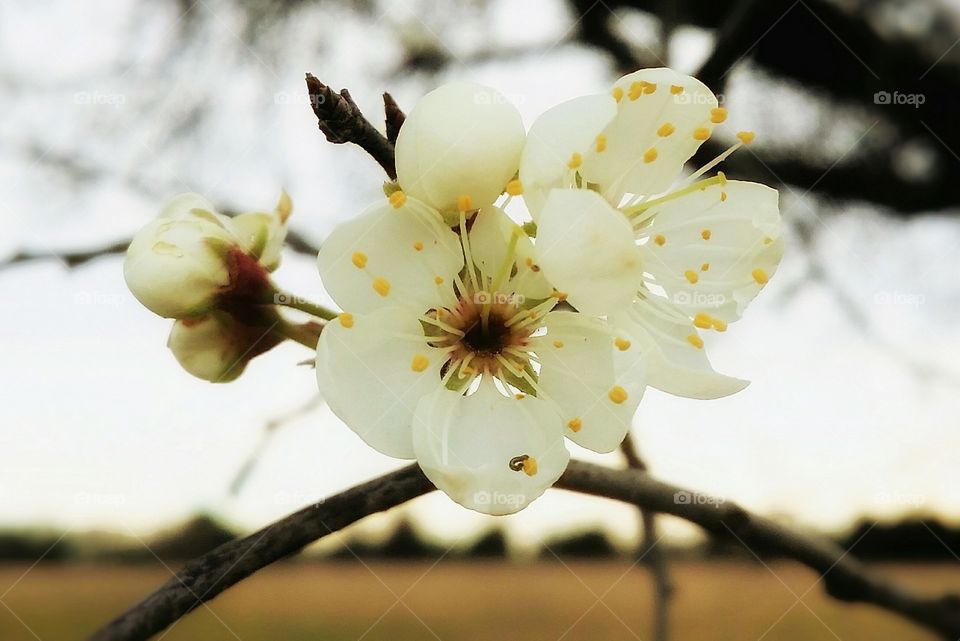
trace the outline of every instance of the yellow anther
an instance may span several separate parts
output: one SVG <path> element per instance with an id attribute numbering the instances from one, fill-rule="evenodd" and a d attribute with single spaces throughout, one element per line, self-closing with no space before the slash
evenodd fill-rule
<path id="1" fill-rule="evenodd" d="M 567 300 L 568 294 L 564 292 L 558 290 L 554 290 L 552 296 L 558 300 L 559 302 L 563 302 Z"/>
<path id="2" fill-rule="evenodd" d="M 703 329 L 710 329 L 713 325 L 713 319 L 707 314 L 703 312 L 699 312 L 694 316 L 693 324 L 697 327 Z"/>
<path id="3" fill-rule="evenodd" d="M 536 459 L 532 457 L 528 457 L 523 460 L 522 467 L 523 472 L 527 475 L 532 477 L 537 474 L 538 470 L 538 465 Z"/>
<path id="4" fill-rule="evenodd" d="M 572 431 L 577 432 L 582 428 L 582 422 L 580 418 L 574 418 L 568 421 L 567 425 Z"/>
<path id="5" fill-rule="evenodd" d="M 341 325 L 345 328 L 352 328 L 354 325 L 354 316 L 350 313 L 344 312 L 339 315 L 338 319 Z"/>
<path id="6" fill-rule="evenodd" d="M 721 332 L 726 331 L 727 327 L 727 323 L 720 319 L 713 319 L 713 327 L 716 331 Z"/>
<path id="7" fill-rule="evenodd" d="M 696 334 L 691 334 L 687 336 L 687 340 L 690 344 L 699 349 L 702 349 L 704 345 L 702 338 Z"/>
<path id="8" fill-rule="evenodd" d="M 754 132 L 750 131 L 741 131 L 736 134 L 736 136 L 743 144 L 748 145 L 754 140 L 756 136 Z"/>
<path id="9" fill-rule="evenodd" d="M 526 395 L 522 393 L 518 393 L 514 395 L 517 400 L 521 400 L 525 398 L 526 396 Z"/>
<path id="10" fill-rule="evenodd" d="M 556 340 L 553 342 L 553 346 L 558 349 L 563 348 L 564 344 L 562 340 Z"/>
<path id="11" fill-rule="evenodd" d="M 415 372 L 423 372 L 429 365 L 429 361 L 427 357 L 421 354 L 416 354 L 413 358 L 411 362 L 411 369 Z"/>
<path id="12" fill-rule="evenodd" d="M 439 276 L 435 276 L 434 281 L 436 285 L 440 285 L 443 284 L 444 280 L 443 278 Z"/>
<path id="13" fill-rule="evenodd" d="M 691 284 L 695 284 L 698 282 L 699 278 L 698 274 L 693 270 L 689 269 L 684 272 L 685 277 Z"/>
<path id="14" fill-rule="evenodd" d="M 654 161 L 658 157 L 658 153 L 656 148 L 650 148 L 644 153 L 643 158 L 644 163 L 650 163 Z"/>
<path id="15" fill-rule="evenodd" d="M 722 107 L 712 108 L 710 113 L 711 115 L 711 122 L 715 124 L 719 124 L 724 122 L 727 117 L 727 109 Z"/>
<path id="16" fill-rule="evenodd" d="M 671 123 L 667 122 L 662 125 L 657 131 L 658 136 L 663 137 L 671 136 L 670 135 L 675 132 L 675 126 Z"/>
<path id="17" fill-rule="evenodd" d="M 595 144 L 595 148 L 597 152 L 602 152 L 606 149 L 607 145 L 607 136 L 601 133 L 596 137 Z"/>
<path id="18" fill-rule="evenodd" d="M 648 94 L 653 94 L 657 88 L 657 84 L 643 81 L 640 82 L 643 86 L 643 93 Z"/>
<path id="19" fill-rule="evenodd" d="M 701 236 L 703 240 L 708 240 L 712 237 L 712 233 L 710 229 L 703 229 L 701 232 Z"/>
<path id="20" fill-rule="evenodd" d="M 389 197 L 389 201 L 391 205 L 395 208 L 399 208 L 403 206 L 407 200 L 407 196 L 401 189 L 392 193 Z"/>
<path id="21" fill-rule="evenodd" d="M 367 255 L 362 252 L 358 251 L 353 253 L 352 258 L 352 262 L 354 266 L 361 269 L 365 267 L 367 263 L 368 259 Z"/>
<path id="22" fill-rule="evenodd" d="M 520 180 L 512 180 L 507 183 L 505 191 L 511 196 L 520 196 L 523 192 L 522 185 Z"/>
<path id="23" fill-rule="evenodd" d="M 682 94 L 684 91 L 684 87 L 676 85 L 671 85 L 670 90 L 671 94 L 676 95 Z"/>
<path id="24" fill-rule="evenodd" d="M 718 170 L 717 175 L 718 180 L 719 178 L 719 183 L 721 186 L 726 184 L 727 182 L 726 176 L 724 172 Z"/>
<path id="25" fill-rule="evenodd" d="M 659 246 L 663 246 L 665 244 L 666 240 L 665 235 L 664 237 L 662 234 L 658 235 L 654 238 L 654 242 Z"/>
<path id="26" fill-rule="evenodd" d="M 637 100 L 643 92 L 643 84 L 640 82 L 635 82 L 631 84 L 628 92 L 629 100 L 633 101 Z"/>
<path id="27" fill-rule="evenodd" d="M 708 263 L 703 263 L 700 268 L 702 270 L 701 271 L 705 272 L 709 270 L 710 266 L 710 264 Z"/>
<path id="28" fill-rule="evenodd" d="M 582 157 L 580 153 L 574 152 L 571 157 L 567 164 L 568 168 L 574 170 L 580 167 L 582 163 Z"/>
<path id="29" fill-rule="evenodd" d="M 530 309 L 527 314 L 530 319 L 536 319 L 538 316 L 537 311 L 533 309 Z"/>
<path id="30" fill-rule="evenodd" d="M 418 252 L 423 250 L 424 246 L 424 244 L 420 241 L 415 241 L 413 245 L 413 248 Z"/>
<path id="31" fill-rule="evenodd" d="M 612 92 L 612 96 L 614 97 L 615 101 L 619 103 L 622 100 L 624 93 L 623 89 L 620 87 L 615 87 Z"/>
<path id="32" fill-rule="evenodd" d="M 469 366 L 467 366 L 462 368 L 462 373 L 466 375 L 471 375 L 475 373 L 475 369 Z"/>
<path id="33" fill-rule="evenodd" d="M 472 204 L 472 198 L 468 195 L 462 195 L 458 197 L 457 202 L 458 211 L 463 212 L 469 211 L 473 209 Z"/>
<path id="34" fill-rule="evenodd" d="M 628 394 L 625 389 L 620 386 L 615 386 L 608 392 L 608 396 L 611 401 L 616 404 L 621 404 L 627 400 Z"/>
<path id="35" fill-rule="evenodd" d="M 709 138 L 711 133 L 709 129 L 704 127 L 693 129 L 693 137 L 695 140 L 704 141 Z"/>
<path id="36" fill-rule="evenodd" d="M 720 198 L 721 202 L 725 202 L 727 199 L 727 193 L 724 191 L 722 191 L 720 195 Z"/>
<path id="37" fill-rule="evenodd" d="M 756 268 L 751 273 L 754 280 L 757 284 L 763 285 L 767 283 L 769 279 L 767 274 L 764 270 L 760 268 Z"/>
<path id="38" fill-rule="evenodd" d="M 763 244 L 768 245 L 772 243 L 773 241 L 774 240 L 770 237 L 768 236 L 763 238 Z"/>
<path id="39" fill-rule="evenodd" d="M 621 351 L 625 351 L 629 349 L 631 345 L 630 341 L 621 337 L 617 337 L 615 340 L 615 344 L 617 348 Z"/>
<path id="40" fill-rule="evenodd" d="M 381 296 L 385 297 L 389 294 L 390 290 L 390 284 L 388 280 L 382 277 L 379 277 L 373 280 L 372 286 L 375 291 Z"/>

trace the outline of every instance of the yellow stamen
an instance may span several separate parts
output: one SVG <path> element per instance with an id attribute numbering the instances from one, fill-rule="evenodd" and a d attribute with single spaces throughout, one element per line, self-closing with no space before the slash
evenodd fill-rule
<path id="1" fill-rule="evenodd" d="M 726 331 L 727 327 L 727 323 L 720 319 L 713 319 L 713 327 L 716 331 L 721 332 Z"/>
<path id="2" fill-rule="evenodd" d="M 582 163 L 582 157 L 580 153 L 574 152 L 571 157 L 567 164 L 568 168 L 574 170 L 580 167 Z"/>
<path id="3" fill-rule="evenodd" d="M 523 192 L 522 185 L 520 180 L 512 180 L 507 183 L 505 191 L 511 196 L 520 196 Z"/>
<path id="4" fill-rule="evenodd" d="M 564 344 L 563 341 L 559 340 L 555 340 L 553 343 L 554 347 L 559 349 L 563 348 Z"/>
<path id="5" fill-rule="evenodd" d="M 526 395 L 522 393 L 518 393 L 514 395 L 517 400 L 521 400 L 524 399 Z"/>
<path id="6" fill-rule="evenodd" d="M 712 234 L 711 230 L 709 229 L 705 229 L 701 231 L 701 236 L 704 240 L 708 240 L 711 238 Z"/>
<path id="7" fill-rule="evenodd" d="M 640 82 L 635 82 L 631 84 L 628 92 L 629 100 L 633 101 L 637 100 L 643 92 L 643 84 Z"/>
<path id="8" fill-rule="evenodd" d="M 727 199 L 727 193 L 724 191 L 722 191 L 720 197 L 721 202 L 725 202 Z"/>
<path id="9" fill-rule="evenodd" d="M 644 153 L 643 158 L 644 163 L 650 163 L 654 161 L 658 157 L 658 153 L 656 148 L 650 148 Z"/>
<path id="10" fill-rule="evenodd" d="M 653 94 L 657 88 L 657 84 L 643 81 L 640 82 L 643 86 L 643 94 Z"/>
<path id="11" fill-rule="evenodd" d="M 458 198 L 457 203 L 458 211 L 462 212 L 466 212 L 473 209 L 472 204 L 472 198 L 468 195 L 462 195 Z"/>
<path id="12" fill-rule="evenodd" d="M 682 86 L 675 85 L 671 85 L 670 90 L 671 94 L 676 95 L 682 94 L 684 91 L 684 87 Z"/>
<path id="13" fill-rule="evenodd" d="M 736 134 L 736 137 L 740 140 L 746 145 L 750 144 L 754 140 L 756 136 L 754 132 L 750 131 L 741 131 Z"/>
<path id="14" fill-rule="evenodd" d="M 718 184 L 723 185 L 727 184 L 727 180 L 724 172 L 718 170 L 717 174 Z"/>
<path id="15" fill-rule="evenodd" d="M 595 143 L 595 147 L 597 152 L 602 152 L 606 149 L 607 145 L 607 136 L 601 133 L 596 138 Z"/>
<path id="16" fill-rule="evenodd" d="M 654 239 L 654 241 L 658 246 L 662 246 L 665 244 L 666 240 L 665 236 L 661 235 L 657 235 Z"/>
<path id="17" fill-rule="evenodd" d="M 629 349 L 631 345 L 630 341 L 621 337 L 617 337 L 615 340 L 615 344 L 617 348 L 621 351 L 625 351 Z"/>
<path id="18" fill-rule="evenodd" d="M 436 285 L 440 285 L 443 284 L 444 280 L 443 278 L 439 276 L 435 276 L 434 281 Z"/>
<path id="19" fill-rule="evenodd" d="M 763 285 L 767 283 L 769 278 L 767 274 L 762 268 L 757 268 L 752 271 L 752 277 L 758 284 Z"/>
<path id="20" fill-rule="evenodd" d="M 628 395 L 625 389 L 620 386 L 615 386 L 608 392 L 608 396 L 611 401 L 616 404 L 621 404 L 627 400 Z"/>
<path id="21" fill-rule="evenodd" d="M 350 313 L 344 312 L 339 315 L 338 319 L 341 325 L 345 328 L 352 328 L 354 325 L 354 316 Z"/>
<path id="22" fill-rule="evenodd" d="M 582 428 L 582 422 L 580 418 L 574 418 L 569 421 L 567 425 L 572 431 L 577 432 Z"/>
<path id="23" fill-rule="evenodd" d="M 705 272 L 709 270 L 710 266 L 710 264 L 708 263 L 703 263 L 701 266 L 701 271 Z"/>
<path id="24" fill-rule="evenodd" d="M 366 266 L 368 259 L 367 255 L 362 252 L 358 251 L 353 253 L 352 258 L 352 262 L 354 266 L 360 269 L 364 268 Z"/>
<path id="25" fill-rule="evenodd" d="M 424 245 L 421 241 L 418 241 L 414 242 L 413 247 L 418 252 L 423 250 L 424 246 Z"/>
<path id="26" fill-rule="evenodd" d="M 670 135 L 675 132 L 675 126 L 671 123 L 667 122 L 662 125 L 657 131 L 658 136 L 663 137 L 671 136 Z"/>
<path id="27" fill-rule="evenodd" d="M 698 274 L 694 271 L 689 269 L 684 272 L 685 277 L 691 284 L 695 284 L 698 282 L 699 278 Z"/>
<path id="28" fill-rule="evenodd" d="M 703 312 L 699 312 L 694 316 L 693 324 L 697 327 L 703 329 L 710 329 L 713 325 L 713 319 L 707 314 Z"/>
<path id="29" fill-rule="evenodd" d="M 694 129 L 693 133 L 693 137 L 695 140 L 704 141 L 709 138 L 711 133 L 709 129 L 704 127 Z"/>
<path id="30" fill-rule="evenodd" d="M 389 197 L 389 201 L 391 205 L 395 208 L 399 208 L 403 206 L 407 200 L 407 196 L 401 189 L 392 193 Z"/>
<path id="31" fill-rule="evenodd" d="M 373 280 L 372 287 L 377 293 L 383 297 L 385 297 L 389 294 L 390 290 L 390 284 L 388 280 L 382 277 L 379 277 Z"/>
<path id="32" fill-rule="evenodd" d="M 711 109 L 711 122 L 715 124 L 723 123 L 726 119 L 728 113 L 726 108 L 718 107 Z"/>
<path id="33" fill-rule="evenodd" d="M 704 345 L 702 338 L 695 334 L 687 335 L 687 340 L 690 344 L 699 349 L 702 349 Z"/>
<path id="34" fill-rule="evenodd" d="M 538 466 L 537 461 L 534 457 L 528 457 L 523 461 L 522 466 L 523 472 L 527 475 L 532 477 L 537 474 L 538 470 Z"/>
<path id="35" fill-rule="evenodd" d="M 411 369 L 415 372 L 423 372 L 429 365 L 429 360 L 424 355 L 418 354 L 413 357 L 411 364 Z"/>
<path id="36" fill-rule="evenodd" d="M 613 98 L 614 96 L 615 101 L 619 103 L 622 100 L 624 93 L 623 89 L 620 87 L 615 87 L 612 92 Z"/>

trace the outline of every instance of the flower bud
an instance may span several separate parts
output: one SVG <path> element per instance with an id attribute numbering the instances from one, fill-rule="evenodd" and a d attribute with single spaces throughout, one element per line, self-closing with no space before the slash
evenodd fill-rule
<path id="1" fill-rule="evenodd" d="M 182 367 L 195 377 L 215 383 L 231 382 L 241 375 L 249 361 L 280 343 L 281 338 L 259 326 L 248 326 L 226 313 L 215 312 L 204 316 L 176 321 L 170 334 L 167 344 Z"/>
<path id="2" fill-rule="evenodd" d="M 275 214 L 250 213 L 231 218 L 218 213 L 208 201 L 196 194 L 183 194 L 172 199 L 155 219 L 136 234 L 128 249 L 124 266 L 124 276 L 130 290 L 143 305 L 158 315 L 171 318 L 189 318 L 204 314 L 216 307 L 261 299 L 271 291 L 268 273 L 277 267 L 286 230 L 285 222 L 290 210 L 289 197 L 284 194 Z"/>

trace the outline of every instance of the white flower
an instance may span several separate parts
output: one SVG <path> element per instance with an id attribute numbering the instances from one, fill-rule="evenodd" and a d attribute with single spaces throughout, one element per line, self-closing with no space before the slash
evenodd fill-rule
<path id="1" fill-rule="evenodd" d="M 440 86 L 419 100 L 401 127 L 395 149 L 396 166 L 399 185 L 407 194 L 438 210 L 453 224 L 458 210 L 474 210 L 492 205 L 518 170 L 525 132 L 519 112 L 501 94 L 490 88 L 471 83 L 459 82 Z"/>
<path id="2" fill-rule="evenodd" d="M 412 197 L 392 195 L 390 202 L 374 206 L 357 218 L 338 227 L 324 243 L 317 262 L 327 290 L 346 312 L 325 326 L 317 348 L 317 381 L 332 410 L 369 445 L 390 456 L 416 459 L 433 483 L 461 505 L 489 514 L 507 514 L 523 508 L 559 478 L 569 459 L 563 436 L 596 451 L 611 451 L 622 441 L 644 388 L 644 365 L 636 346 L 612 333 L 606 321 L 570 311 L 552 311 L 566 296 L 553 290 L 534 261 L 531 241 L 496 206 L 477 211 L 468 233 L 465 214 L 460 212 L 460 234 L 454 233 L 435 210 Z"/>
<path id="3" fill-rule="evenodd" d="M 725 331 L 775 272 L 784 249 L 777 191 L 759 184 L 728 180 L 721 174 L 692 183 L 739 147 L 752 141 L 752 132 L 738 132 L 740 142 L 693 175 L 686 184 L 671 188 L 686 162 L 727 114 L 707 87 L 695 79 L 667 69 L 649 69 L 630 74 L 617 81 L 611 94 L 587 96 L 559 105 L 542 115 L 530 130 L 519 169 L 525 200 L 538 224 L 537 259 L 552 283 L 568 293 L 571 304 L 584 313 L 606 316 L 651 353 L 650 384 L 667 392 L 698 398 L 713 398 L 740 391 L 747 382 L 717 374 L 706 359 L 701 331 Z"/>
<path id="4" fill-rule="evenodd" d="M 278 344 L 283 339 L 261 327 L 246 325 L 230 315 L 222 312 L 213 312 L 207 315 L 175 321 L 167 343 L 179 363 L 187 372 L 199 378 L 216 383 L 230 382 L 240 376 L 250 360 Z"/>
<path id="5" fill-rule="evenodd" d="M 231 218 L 218 213 L 208 201 L 196 194 L 183 194 L 172 199 L 155 219 L 136 234 L 128 249 L 124 265 L 124 274 L 128 287 L 142 304 L 158 315 L 171 318 L 187 318 L 205 314 L 224 300 L 258 299 L 271 291 L 267 274 L 277 266 L 286 230 L 285 223 L 291 208 L 289 199 L 284 193 L 274 214 L 248 213 Z"/>

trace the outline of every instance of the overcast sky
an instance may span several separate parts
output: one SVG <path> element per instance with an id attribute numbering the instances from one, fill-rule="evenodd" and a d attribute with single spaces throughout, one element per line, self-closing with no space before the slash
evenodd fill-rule
<path id="1" fill-rule="evenodd" d="M 614 77 L 606 58 L 577 46 L 561 44 L 573 23 L 559 0 L 495 3 L 490 11 L 431 12 L 412 0 L 380 3 L 371 16 L 355 16 L 345 9 L 305 7 L 251 39 L 240 12 L 228 2 L 203 0 L 184 18 L 175 4 L 122 0 L 29 2 L 18 0 L 0 5 L 0 211 L 6 232 L 0 238 L 0 256 L 24 249 L 54 253 L 126 238 L 155 214 L 164 199 L 190 189 L 234 209 L 269 208 L 284 187 L 296 203 L 292 226 L 319 242 L 337 222 L 357 214 L 381 194 L 382 173 L 360 150 L 324 143 L 303 94 L 303 72 L 311 71 L 334 86 L 347 86 L 371 117 L 376 117 L 380 91 L 390 90 L 408 109 L 423 92 L 448 79 L 467 78 L 492 85 L 515 101 L 528 126 L 539 113 L 563 99 L 607 88 Z M 814 231 L 813 252 L 801 247 L 793 231 L 782 269 L 740 322 L 720 338 L 711 354 L 717 370 L 754 381 L 736 397 L 703 403 L 648 391 L 635 422 L 636 438 L 656 474 L 677 483 L 738 500 L 748 507 L 827 528 L 840 527 L 859 515 L 890 516 L 916 510 L 950 515 L 960 512 L 960 295 L 956 265 L 960 223 L 932 214 L 903 223 L 857 203 L 824 204 L 802 191 L 781 190 L 785 217 Z M 301 346 L 283 346 L 258 359 L 231 385 L 213 386 L 187 376 L 164 347 L 170 323 L 141 308 L 124 287 L 120 257 L 108 257 L 70 271 L 54 258 L 1 270 L 0 525 L 147 531 L 205 508 L 246 527 L 257 527 L 308 502 L 403 464 L 372 451 L 323 407 L 286 424 L 269 442 L 247 484 L 236 498 L 226 492 L 233 474 L 260 442 L 266 422 L 308 402 L 316 392 L 313 372 L 297 363 L 312 356 Z M 757 130 L 759 148 L 824 136 L 825 107 L 743 69 L 733 74 L 726 95 L 732 130 Z M 605 522 L 625 538 L 635 530 L 632 509 L 555 490 L 506 523 L 522 542 L 553 531 Z M 457 537 L 492 522 L 436 494 L 408 506 L 426 530 Z M 453 49 L 456 61 L 439 76 L 396 74 L 404 43 L 431 38 Z M 839 158 L 872 133 L 873 116 L 831 111 L 831 151 Z M 289 255 L 277 278 L 288 290 L 327 301 L 309 257 Z M 687 29 L 670 43 L 671 64 L 692 71 L 708 49 L 709 37 Z M 471 58 L 472 51 L 533 44 L 540 50 L 517 58 Z M 811 259 L 826 268 L 828 283 L 805 278 Z M 650 24 L 626 15 L 622 27 L 643 37 Z M 592 457 L 616 464 L 617 456 Z"/>

